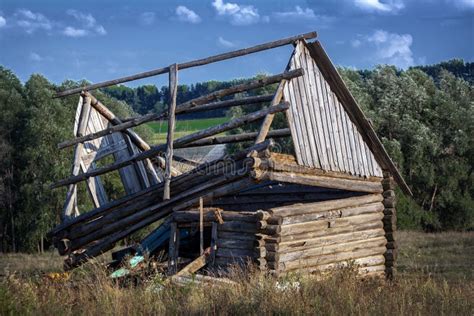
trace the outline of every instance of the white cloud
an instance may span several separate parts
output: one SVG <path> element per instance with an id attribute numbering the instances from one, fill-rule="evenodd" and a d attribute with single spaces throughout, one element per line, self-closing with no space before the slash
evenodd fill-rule
<path id="1" fill-rule="evenodd" d="M 194 24 L 200 23 L 201 21 L 201 17 L 192 10 L 191 10 L 184 6 L 181 5 L 177 7 L 175 12 L 179 20 L 183 22 L 188 22 Z"/>
<path id="2" fill-rule="evenodd" d="M 34 52 L 31 52 L 29 55 L 29 59 L 32 61 L 37 62 L 41 62 L 43 59 L 43 57 L 42 57 L 38 54 Z"/>
<path id="3" fill-rule="evenodd" d="M 352 42 L 353 47 L 361 47 L 363 44 L 375 49 L 375 54 L 374 59 L 377 63 L 392 64 L 402 68 L 406 68 L 414 65 L 414 60 L 411 46 L 413 42 L 413 37 L 409 34 L 402 34 L 392 33 L 382 30 L 377 30 L 369 36 L 362 37 L 362 39 L 357 39 Z"/>
<path id="4" fill-rule="evenodd" d="M 42 14 L 40 13 L 35 13 L 29 10 L 23 9 L 19 9 L 14 15 L 17 25 L 25 30 L 29 35 L 40 29 L 48 31 L 52 29 L 53 25 L 51 21 Z"/>
<path id="5" fill-rule="evenodd" d="M 447 0 L 447 2 L 454 4 L 457 8 L 462 9 L 474 9 L 474 0 Z"/>
<path id="6" fill-rule="evenodd" d="M 247 25 L 254 24 L 260 21 L 261 19 L 257 9 L 251 5 L 240 5 L 233 3 L 228 2 L 226 3 L 222 0 L 215 0 L 212 4 L 216 11 L 219 16 L 226 16 L 230 18 L 230 23 L 234 25 Z M 265 17 L 263 20 L 264 22 L 268 22 L 269 18 Z"/>
<path id="7" fill-rule="evenodd" d="M 299 19 L 313 19 L 317 18 L 317 17 L 313 10 L 309 8 L 303 9 L 299 6 L 296 6 L 294 11 L 277 12 L 276 11 L 275 16 L 280 18 Z"/>
<path id="8" fill-rule="evenodd" d="M 358 7 L 364 10 L 375 12 L 395 13 L 404 8 L 405 6 L 402 0 L 387 0 L 383 1 L 379 0 L 354 0 L 354 4 Z"/>
<path id="9" fill-rule="evenodd" d="M 223 37 L 219 36 L 217 42 L 220 46 L 227 48 L 232 48 L 236 46 L 236 43 L 233 42 L 225 39 Z"/>
<path id="10" fill-rule="evenodd" d="M 79 29 L 69 26 L 63 30 L 63 34 L 69 37 L 83 37 L 87 35 L 88 35 L 88 31 L 84 29 Z"/>
<path id="11" fill-rule="evenodd" d="M 6 25 L 6 19 L 2 16 L 0 16 L 0 28 Z"/>
<path id="12" fill-rule="evenodd" d="M 67 14 L 73 17 L 82 26 L 80 27 L 68 26 L 63 30 L 63 34 L 67 36 L 74 37 L 80 37 L 85 36 L 90 34 L 105 35 L 108 33 L 103 26 L 97 23 L 96 19 L 90 14 L 83 13 L 76 10 L 67 10 Z"/>
<path id="13" fill-rule="evenodd" d="M 147 26 L 152 25 L 155 21 L 156 16 L 154 12 L 145 12 L 140 15 L 140 23 L 143 25 Z"/>

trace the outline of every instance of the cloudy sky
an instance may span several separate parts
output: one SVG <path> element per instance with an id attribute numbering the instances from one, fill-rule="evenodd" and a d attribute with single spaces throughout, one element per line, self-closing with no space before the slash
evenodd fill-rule
<path id="1" fill-rule="evenodd" d="M 241 0 L 160 1 L 146 0 L 127 1 L 119 0 L 83 0 L 79 1 L 43 0 L 0 0 L 0 64 L 12 70 L 24 81 L 33 73 L 41 73 L 58 84 L 66 79 L 85 79 L 96 82 L 161 67 L 176 62 L 182 62 L 289 36 L 316 30 L 323 45 L 337 65 L 358 68 L 370 68 L 378 64 L 394 64 L 401 68 L 422 64 L 431 64 L 454 58 L 462 58 L 468 61 L 474 61 L 474 0 L 324 0 L 290 1 L 266 0 L 255 1 Z M 179 78 L 183 84 L 213 79 L 222 80 L 262 73 L 280 73 L 285 66 L 290 52 L 290 46 L 208 66 L 182 71 Z M 164 84 L 167 78 L 162 76 L 137 82 L 132 85 L 147 83 Z"/>

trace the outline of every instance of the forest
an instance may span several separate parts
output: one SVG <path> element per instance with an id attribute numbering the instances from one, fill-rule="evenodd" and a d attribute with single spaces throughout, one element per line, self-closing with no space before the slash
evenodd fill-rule
<path id="1" fill-rule="evenodd" d="M 468 63 L 461 60 L 452 60 L 435 65 L 415 67 L 403 71 L 392 66 L 379 66 L 371 70 L 356 70 L 345 68 L 339 70 L 349 88 L 370 120 L 392 158 L 398 166 L 413 191 L 413 199 L 399 194 L 398 224 L 401 229 L 432 231 L 461 230 L 466 231 L 474 229 L 473 173 L 474 159 L 474 96 L 473 81 L 474 63 Z M 78 98 L 73 96 L 62 99 L 53 99 L 54 92 L 85 84 L 81 82 L 67 81 L 58 86 L 38 74 L 33 75 L 23 84 L 12 71 L 0 66 L 0 252 L 33 251 L 43 247 L 45 235 L 58 221 L 65 194 L 63 190 L 50 190 L 50 184 L 69 175 L 72 150 L 57 150 L 57 143 L 72 137 L 73 120 Z M 135 88 L 124 86 L 111 87 L 93 93 L 122 118 L 165 110 L 167 106 L 167 87 L 146 85 Z M 225 82 L 211 81 L 178 86 L 178 104 L 204 94 L 245 81 L 243 78 Z M 233 108 L 229 111 L 212 111 L 199 116 L 182 116 L 183 119 L 230 116 L 254 109 Z M 152 137 L 152 128 L 142 125 L 136 131 L 146 139 Z M 111 178 L 105 185 L 112 191 L 119 190 Z M 79 201 L 87 201 L 83 188 L 79 193 Z M 262 94 L 270 92 L 270 87 L 251 93 Z M 281 117 L 277 122 L 281 127 L 286 122 Z M 282 143 L 287 150 L 291 150 L 291 144 Z M 79 207 L 86 210 L 90 205 L 83 204 Z M 235 150 L 235 146 L 227 149 Z"/>

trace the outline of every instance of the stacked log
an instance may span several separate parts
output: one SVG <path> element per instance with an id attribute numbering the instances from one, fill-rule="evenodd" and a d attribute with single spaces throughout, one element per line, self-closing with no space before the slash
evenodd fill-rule
<path id="1" fill-rule="evenodd" d="M 386 251 L 384 255 L 385 257 L 385 271 L 387 278 L 393 278 L 395 274 L 396 270 L 395 261 L 396 263 L 397 255 L 396 228 L 397 219 L 396 214 L 396 197 L 394 189 L 395 189 L 395 182 L 393 178 L 390 173 L 386 172 L 383 179 L 382 183 L 384 191 L 383 194 L 384 199 L 383 202 L 385 208 L 384 211 L 383 225 L 384 223 L 385 236 L 387 240 Z"/>
<path id="2" fill-rule="evenodd" d="M 270 215 L 266 212 L 261 211 L 255 212 L 226 212 L 222 212 L 224 222 L 217 226 L 217 242 L 216 240 L 217 249 L 215 257 L 215 264 L 220 267 L 230 265 L 235 263 L 240 264 L 245 264 L 252 261 L 261 270 L 266 270 L 267 266 L 265 258 L 267 253 L 263 236 L 261 233 L 266 231 L 268 225 L 267 220 Z M 233 213 L 240 216 L 228 216 Z"/>
<path id="3" fill-rule="evenodd" d="M 246 156 L 250 153 L 254 154 L 266 149 L 273 143 L 269 141 L 264 144 L 256 145 L 245 151 L 237 154 L 230 160 L 218 160 L 201 166 L 185 174 L 172 178 L 170 185 L 171 199 L 163 201 L 163 183 L 159 184 L 140 192 L 95 209 L 57 227 L 49 235 L 53 240 L 60 253 L 69 255 L 64 264 L 66 268 L 76 267 L 89 259 L 113 248 L 116 242 L 145 227 L 163 218 L 174 211 L 191 207 L 197 205 L 201 196 L 205 202 L 221 196 L 239 191 L 257 181 L 258 174 L 251 172 L 258 163 L 258 158 Z M 233 168 L 229 170 L 228 162 L 232 163 Z"/>
<path id="4" fill-rule="evenodd" d="M 279 207 L 268 210 L 271 216 L 267 221 L 267 228 L 272 227 L 273 233 L 265 236 L 266 260 L 270 271 L 276 275 L 298 270 L 303 270 L 311 272 L 322 271 L 354 261 L 357 265 L 360 273 L 381 275 L 385 270 L 385 261 L 386 241 L 384 228 L 382 220 L 384 216 L 383 196 L 379 194 L 369 194 L 360 196 L 321 202 L 296 204 L 289 206 Z"/>

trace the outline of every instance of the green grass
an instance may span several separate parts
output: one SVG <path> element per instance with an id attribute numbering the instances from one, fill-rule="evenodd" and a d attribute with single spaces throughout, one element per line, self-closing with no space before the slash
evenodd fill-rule
<path id="1" fill-rule="evenodd" d="M 195 119 L 191 120 L 179 120 L 176 122 L 175 133 L 175 138 L 178 138 L 206 128 L 218 125 L 228 121 L 228 118 L 224 117 L 220 117 L 218 118 Z M 161 121 L 157 122 L 152 122 L 147 124 L 154 132 L 151 141 L 154 144 L 164 143 L 166 140 L 168 125 L 168 121 Z"/>
<path id="2" fill-rule="evenodd" d="M 277 280 L 270 276 L 253 271 L 234 270 L 225 275 L 238 283 L 224 286 L 191 284 L 183 287 L 163 283 L 163 278 L 158 275 L 144 275 L 138 284 L 119 284 L 110 280 L 102 265 L 91 263 L 73 271 L 67 278 L 62 275 L 48 276 L 44 272 L 60 271 L 60 257 L 52 254 L 38 255 L 14 254 L 0 256 L 0 264 L 3 276 L 0 280 L 0 315 L 46 315 L 105 314 L 109 315 L 152 314 L 230 314 L 271 315 L 275 314 L 360 315 L 471 315 L 474 308 L 474 283 L 472 262 L 474 245 L 474 232 L 458 233 L 427 234 L 416 232 L 401 232 L 398 238 L 400 242 L 399 272 L 395 280 L 391 282 L 381 279 L 358 279 L 351 269 L 337 270 L 330 276 L 323 279 L 310 275 L 296 274 Z M 285 290 L 278 289 L 276 282 L 287 286 Z"/>

